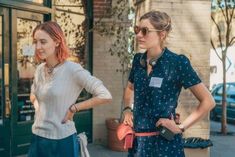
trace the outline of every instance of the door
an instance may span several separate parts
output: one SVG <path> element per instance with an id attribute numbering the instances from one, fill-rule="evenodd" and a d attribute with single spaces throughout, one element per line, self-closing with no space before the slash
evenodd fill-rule
<path id="1" fill-rule="evenodd" d="M 32 132 L 31 128 L 34 121 L 34 109 L 29 100 L 30 89 L 33 79 L 33 75 L 37 65 L 34 63 L 33 56 L 32 37 L 31 37 L 33 29 L 37 24 L 50 19 L 53 12 L 47 10 L 34 10 L 26 5 L 28 11 L 23 11 L 23 5 L 21 5 L 21 10 L 17 10 L 18 6 L 16 8 L 14 5 L 17 1 L 7 8 L 6 5 L 2 5 L 0 1 L 0 92 L 0 157 L 4 157 L 15 156 L 23 154 L 27 154 L 31 139 Z M 85 131 L 88 137 L 88 141 L 91 142 L 92 136 L 92 110 L 87 110 L 78 113 L 74 117 L 75 125 L 78 132 L 83 132 Z M 92 62 L 91 54 L 92 36 L 89 31 L 88 41 L 89 53 L 86 54 L 88 57 L 86 61 L 86 66 L 90 71 Z M 83 91 L 78 100 L 81 101 L 88 99 L 90 95 Z M 40 7 L 38 6 L 33 9 Z"/>
<path id="2" fill-rule="evenodd" d="M 39 14 L 25 11 L 16 10 L 12 9 L 12 17 L 11 21 L 12 25 L 11 34 L 11 39 L 12 43 L 11 50 L 11 71 L 10 75 L 11 77 L 11 87 L 10 91 L 12 103 L 11 108 L 11 151 L 13 156 L 26 153 L 30 145 L 31 135 L 32 135 L 31 128 L 33 123 L 34 117 L 34 109 L 31 103 L 29 98 L 31 85 L 33 80 L 34 73 L 37 65 L 35 63 L 33 57 L 34 53 L 34 49 L 32 45 L 32 31 L 39 23 L 43 22 L 43 14 Z"/>
<path id="3" fill-rule="evenodd" d="M 9 37 L 9 21 L 6 19 L 9 19 L 9 13 L 7 9 L 5 8 L 1 8 L 0 6 L 0 92 L 0 142 L 0 155 L 1 157 L 10 156 L 10 108 L 9 87 Z"/>

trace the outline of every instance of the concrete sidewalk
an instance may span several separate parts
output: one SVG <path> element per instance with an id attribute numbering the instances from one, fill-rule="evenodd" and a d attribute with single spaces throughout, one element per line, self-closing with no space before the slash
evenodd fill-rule
<path id="1" fill-rule="evenodd" d="M 118 152 L 109 150 L 108 148 L 101 145 L 90 144 L 89 143 L 88 148 L 90 155 L 90 157 L 127 157 L 127 152 Z"/>
<path id="2" fill-rule="evenodd" d="M 213 144 L 213 145 L 210 150 L 211 157 L 234 157 L 235 155 L 235 127 L 234 123 L 232 126 L 231 124 L 227 126 L 229 135 L 224 136 L 218 133 L 221 129 L 221 124 L 222 123 L 218 122 L 211 121 L 211 132 L 210 139 L 212 140 Z"/>
<path id="3" fill-rule="evenodd" d="M 235 125 L 228 124 L 228 132 L 230 132 L 234 133 L 226 136 L 224 136 L 217 133 L 220 131 L 220 122 L 217 122 L 211 121 L 211 134 L 210 139 L 212 140 L 213 144 L 213 145 L 210 149 L 210 156 L 213 157 L 234 157 L 235 155 Z M 101 145 L 90 144 L 89 143 L 88 148 L 90 155 L 90 157 L 127 157 L 127 153 L 125 152 L 117 152 L 109 150 L 108 148 Z M 27 157 L 25 156 L 19 156 L 22 157 Z"/>
<path id="4" fill-rule="evenodd" d="M 210 149 L 210 156 L 213 157 L 234 157 L 235 155 L 235 125 L 228 124 L 228 132 L 233 132 L 233 134 L 231 135 L 224 136 L 217 133 L 220 131 L 220 122 L 217 122 L 211 121 L 211 134 L 210 139 L 212 140 L 213 144 L 213 145 Z M 89 143 L 88 147 L 90 154 L 91 157 L 127 157 L 127 153 L 125 152 L 118 152 L 112 151 L 105 147 L 100 145 L 90 144 Z"/>

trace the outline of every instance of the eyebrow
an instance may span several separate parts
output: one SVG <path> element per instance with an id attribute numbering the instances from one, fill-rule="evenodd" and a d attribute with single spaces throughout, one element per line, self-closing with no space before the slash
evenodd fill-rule
<path id="1" fill-rule="evenodd" d="M 48 41 L 45 39 L 39 39 L 39 41 Z M 37 41 L 38 40 L 34 38 L 33 41 Z"/>

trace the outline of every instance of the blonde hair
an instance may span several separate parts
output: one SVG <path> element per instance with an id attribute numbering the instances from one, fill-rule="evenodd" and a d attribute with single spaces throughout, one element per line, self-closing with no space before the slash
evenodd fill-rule
<path id="1" fill-rule="evenodd" d="M 151 11 L 146 13 L 140 17 L 140 21 L 143 20 L 148 19 L 155 29 L 159 30 L 159 34 L 163 32 L 164 31 L 166 32 L 166 36 L 164 38 L 161 42 L 161 47 L 165 46 L 164 45 L 164 41 L 165 43 L 166 38 L 172 29 L 171 19 L 169 15 L 167 13 L 159 11 Z"/>

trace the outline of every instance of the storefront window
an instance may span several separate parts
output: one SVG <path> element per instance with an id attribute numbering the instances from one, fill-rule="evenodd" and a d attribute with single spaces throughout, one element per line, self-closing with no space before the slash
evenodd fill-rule
<path id="1" fill-rule="evenodd" d="M 34 109 L 30 101 L 29 97 L 30 93 L 31 85 L 33 81 L 34 73 L 36 69 L 36 64 L 34 61 L 34 53 L 35 49 L 33 45 L 32 44 L 32 32 L 34 28 L 38 25 L 38 22 L 18 18 L 17 21 L 17 62 L 18 82 L 18 121 L 26 121 L 33 120 L 34 116 Z"/>
<path id="2" fill-rule="evenodd" d="M 3 31 L 2 26 L 2 16 L 0 16 L 0 125 L 3 124 L 3 109 L 2 100 L 3 102 L 2 97 L 3 99 L 2 94 L 3 94 L 2 91 L 2 77 L 3 79 L 2 74 L 2 58 L 3 60 L 2 55 L 2 47 L 3 49 L 2 42 L 3 41 L 2 38 L 3 40 L 2 29 Z"/>
<path id="3" fill-rule="evenodd" d="M 43 4 L 45 0 L 23 0 L 25 1 L 34 2 L 34 3 Z"/>
<path id="4" fill-rule="evenodd" d="M 85 40 L 86 35 L 85 34 L 87 26 L 86 25 L 85 13 L 84 9 L 84 5 L 81 0 L 74 0 L 68 1 L 57 0 L 55 1 L 56 15 L 56 20 L 62 28 L 65 34 L 68 45 L 70 49 L 71 54 L 69 59 L 73 61 L 78 62 L 84 67 L 87 63 L 86 53 Z"/>

